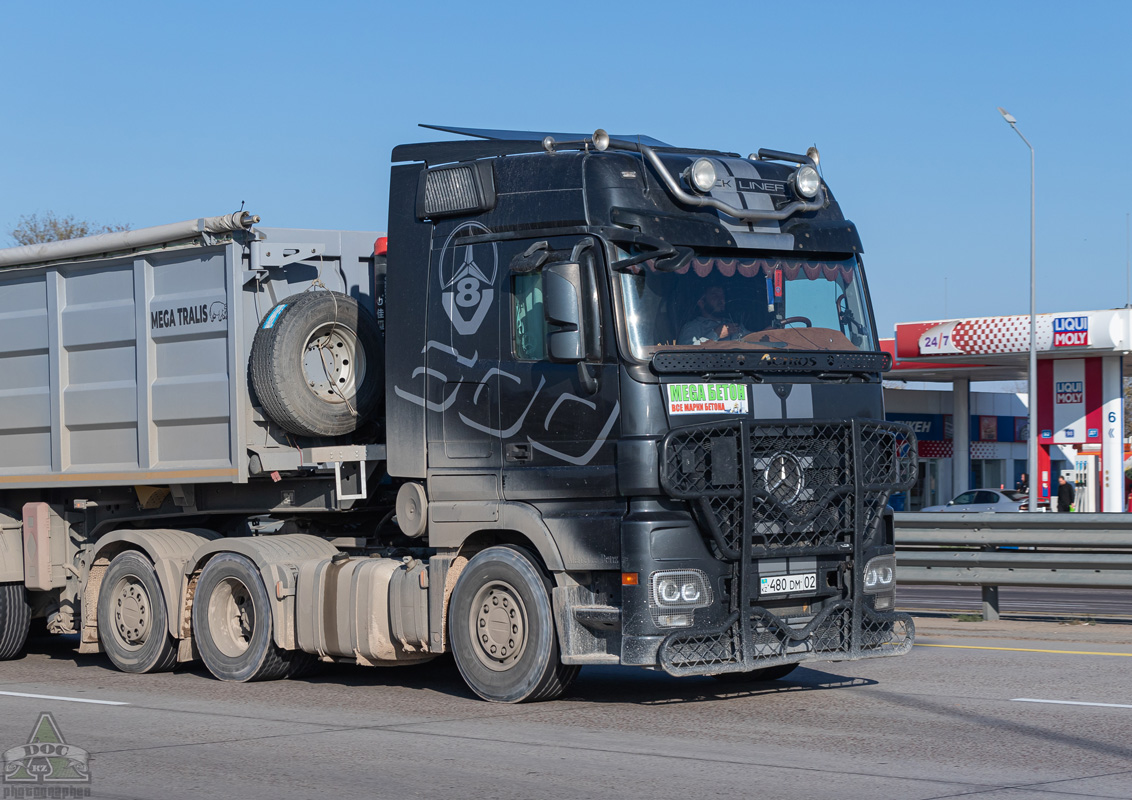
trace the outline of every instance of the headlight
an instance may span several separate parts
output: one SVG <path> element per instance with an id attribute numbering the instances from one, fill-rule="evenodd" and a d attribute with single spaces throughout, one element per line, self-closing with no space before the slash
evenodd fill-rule
<path id="1" fill-rule="evenodd" d="M 691 627 L 694 622 L 694 609 L 710 606 L 713 601 L 713 594 L 706 573 L 699 570 L 666 570 L 652 573 L 649 580 L 649 606 L 654 623 L 661 628 Z"/>
<path id="2" fill-rule="evenodd" d="M 812 166 L 806 165 L 798 169 L 794 174 L 794 187 L 797 193 L 802 197 L 808 199 L 813 199 L 817 194 L 820 187 L 820 177 L 815 169 Z"/>
<path id="3" fill-rule="evenodd" d="M 688 179 L 693 188 L 702 193 L 708 193 L 714 186 L 717 179 L 715 168 L 713 164 L 709 159 L 703 158 L 699 158 L 693 163 L 688 172 Z"/>
<path id="4" fill-rule="evenodd" d="M 699 570 L 671 570 L 651 573 L 650 579 L 651 586 L 650 605 L 666 609 L 693 609 L 709 606 L 712 602 L 712 592 L 705 573 Z"/>
<path id="5" fill-rule="evenodd" d="M 869 594 L 878 594 L 892 592 L 895 587 L 895 556 L 887 555 L 871 559 L 866 565 L 864 575 L 864 591 Z"/>

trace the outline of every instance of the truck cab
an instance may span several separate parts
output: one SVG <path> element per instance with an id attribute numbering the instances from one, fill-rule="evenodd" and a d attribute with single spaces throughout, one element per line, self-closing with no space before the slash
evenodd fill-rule
<path id="1" fill-rule="evenodd" d="M 890 358 L 879 350 L 858 237 L 817 170 L 817 156 L 763 150 L 751 155 L 674 148 L 644 137 L 568 136 L 452 129 L 484 140 L 404 145 L 393 153 L 386 293 L 386 411 L 389 474 L 401 484 L 397 519 L 406 535 L 423 537 L 439 556 L 513 546 L 530 555 L 550 581 L 559 660 L 565 665 L 617 663 L 664 669 L 673 674 L 781 675 L 801 661 L 893 655 L 909 651 L 914 634 L 911 618 L 894 610 L 894 545 L 888 499 L 915 476 L 912 432 L 884 421 L 881 380 Z M 484 633 L 465 644 L 488 670 L 506 671 L 506 641 Z M 491 629 L 495 617 L 471 609 L 469 627 Z"/>

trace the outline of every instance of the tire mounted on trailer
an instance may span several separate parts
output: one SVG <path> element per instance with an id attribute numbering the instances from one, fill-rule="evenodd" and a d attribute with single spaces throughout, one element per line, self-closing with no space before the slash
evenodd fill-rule
<path id="1" fill-rule="evenodd" d="M 14 658 L 22 652 L 30 629 L 31 611 L 26 601 L 25 586 L 21 583 L 2 583 L 0 587 L 0 661 Z"/>
<path id="2" fill-rule="evenodd" d="M 252 344 L 249 373 L 257 401 L 272 420 L 290 433 L 306 436 L 340 436 L 354 432 L 361 424 L 378 419 L 384 395 L 384 354 L 375 317 L 363 311 L 356 300 L 338 292 L 316 291 L 293 296 L 276 305 L 260 324 Z"/>
<path id="3" fill-rule="evenodd" d="M 99 637 L 103 650 L 118 669 L 128 673 L 144 673 L 166 671 L 176 666 L 177 643 L 169 632 L 168 617 L 163 594 L 153 564 L 143 555 L 134 551 L 124 551 L 112 560 L 103 578 L 97 604 L 97 618 Z"/>
<path id="4" fill-rule="evenodd" d="M 512 546 L 497 546 L 481 551 L 468 562 L 454 587 L 447 616 L 452 650 L 461 675 L 472 690 L 486 700 L 508 703 L 554 699 L 562 694 L 577 675 L 579 667 L 561 664 L 550 596 L 551 583 L 528 550 Z"/>

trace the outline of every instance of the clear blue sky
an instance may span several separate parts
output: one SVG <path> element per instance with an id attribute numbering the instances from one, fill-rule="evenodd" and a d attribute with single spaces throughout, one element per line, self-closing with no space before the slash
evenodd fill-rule
<path id="1" fill-rule="evenodd" d="M 419 121 L 482 127 L 646 133 L 674 144 L 750 152 L 762 147 L 798 151 L 817 143 L 825 176 L 862 238 L 881 332 L 904 320 L 1028 312 L 1029 236 L 1029 152 L 994 109 L 1005 105 L 1037 150 L 1038 312 L 1123 306 L 1126 301 L 1126 216 L 1132 209 L 1132 2 L 1080 2 L 539 3 L 397 2 L 154 3 L 4 2 L 0 76 L 0 244 L 22 214 L 49 210 L 103 223 L 125 222 L 140 227 L 235 210 L 242 201 L 268 225 L 383 230 L 388 206 L 387 160 L 395 143 L 443 137 L 414 127 Z"/>

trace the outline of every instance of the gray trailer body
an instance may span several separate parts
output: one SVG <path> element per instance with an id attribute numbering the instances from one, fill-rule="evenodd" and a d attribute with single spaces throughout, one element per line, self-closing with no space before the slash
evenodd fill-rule
<path id="1" fill-rule="evenodd" d="M 50 248 L 0 250 L 0 310 L 0 489 L 231 482 L 248 481 L 249 448 L 302 445 L 279 438 L 253 406 L 247 379 L 249 353 L 257 326 L 277 301 L 314 287 L 346 292 L 370 310 L 375 308 L 374 242 L 379 233 L 263 228 L 215 233 L 205 229 L 188 238 L 129 249 L 137 240 L 104 239 L 109 254 L 52 255 Z"/>

